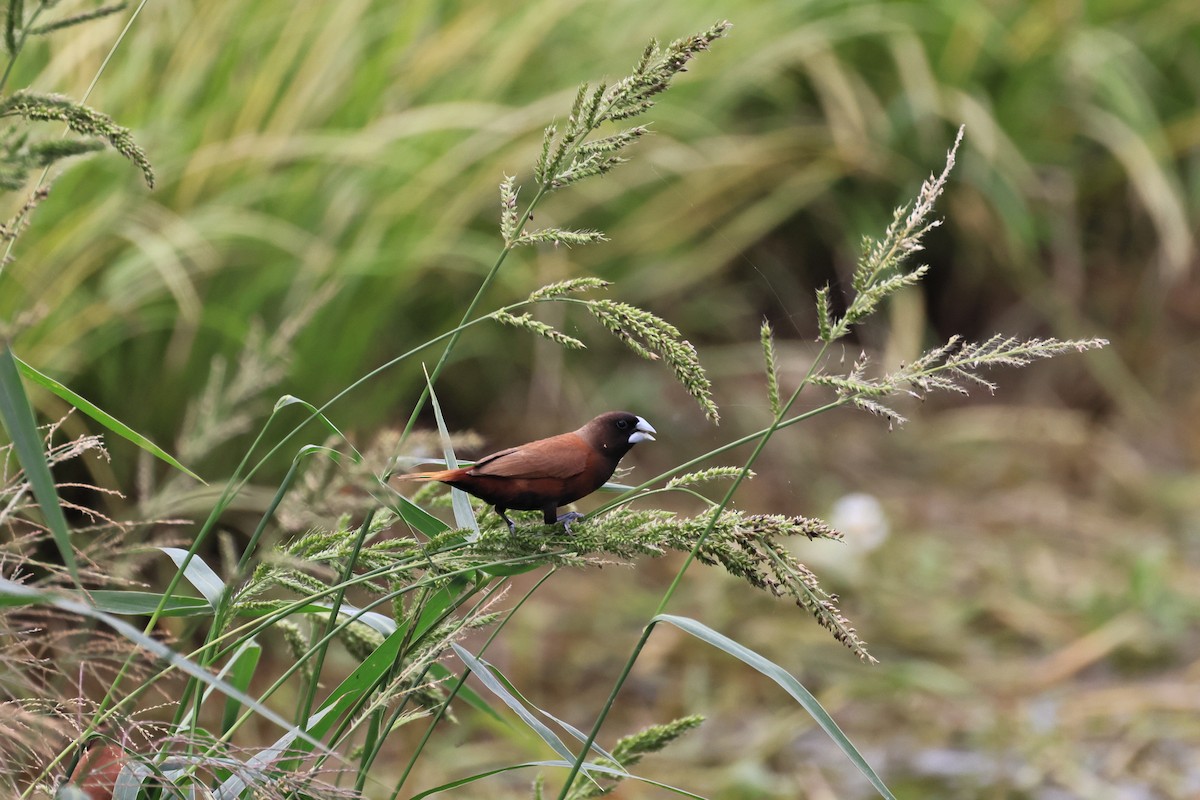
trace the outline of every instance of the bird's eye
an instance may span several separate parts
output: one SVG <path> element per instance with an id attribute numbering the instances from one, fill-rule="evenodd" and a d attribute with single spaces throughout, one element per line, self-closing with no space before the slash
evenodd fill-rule
<path id="1" fill-rule="evenodd" d="M 627 420 L 621 419 L 616 422 L 618 428 L 622 430 L 628 428 L 629 424 Z"/>

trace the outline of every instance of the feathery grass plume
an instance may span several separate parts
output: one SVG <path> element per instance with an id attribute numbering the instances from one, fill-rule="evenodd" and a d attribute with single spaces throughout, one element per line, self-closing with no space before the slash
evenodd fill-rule
<path id="1" fill-rule="evenodd" d="M 742 473 L 742 468 L 730 466 L 718 466 L 694 472 L 679 475 L 670 479 L 666 485 L 668 489 L 694 485 L 720 479 L 734 479 Z M 746 478 L 752 478 L 757 475 L 752 471 L 747 471 Z"/>
<path id="2" fill-rule="evenodd" d="M 833 389 L 841 400 L 886 419 L 891 427 L 905 423 L 905 417 L 882 401 L 903 393 L 920 398 L 932 391 L 947 391 L 965 395 L 972 384 L 994 391 L 997 386 L 977 373 L 983 368 L 997 366 L 1023 367 L 1038 359 L 1105 347 L 1109 342 L 1100 338 L 1065 340 L 1035 338 L 1026 341 L 998 333 L 982 343 L 965 343 L 957 336 L 921 355 L 917 360 L 877 377 L 867 376 L 868 356 L 862 352 L 848 373 L 839 376 L 817 371 L 807 379 L 812 383 Z M 842 318 L 836 320 L 831 312 L 829 287 L 816 291 L 819 338 L 827 345 L 846 334 L 851 326 L 875 311 L 881 302 L 902 287 L 917 283 L 929 270 L 923 265 L 909 271 L 898 271 L 909 255 L 922 249 L 921 241 L 925 234 L 941 222 L 929 219 L 937 199 L 943 192 L 964 134 L 960 127 L 941 174 L 929 177 L 923 184 L 911 210 L 904 206 L 897 208 L 883 238 L 876 241 L 864 239 L 864 252 L 852 279 L 855 294 Z"/>
<path id="3" fill-rule="evenodd" d="M 614 760 L 603 758 L 596 759 L 598 764 L 627 770 L 641 762 L 645 755 L 661 751 L 680 737 L 700 726 L 706 719 L 700 715 L 690 715 L 665 724 L 652 725 L 636 733 L 619 739 L 611 752 Z M 595 775 L 591 777 L 576 778 L 567 796 L 568 800 L 586 800 L 611 794 L 623 778 L 613 775 Z"/>
<path id="4" fill-rule="evenodd" d="M 977 373 L 987 367 L 1024 367 L 1036 360 L 1045 359 L 1071 352 L 1083 352 L 1108 346 L 1108 340 L 1100 338 L 1075 340 L 1035 339 L 1025 340 L 998 334 L 981 343 L 967 343 L 955 335 L 947 343 L 925 353 L 913 362 L 878 377 L 867 377 L 866 372 L 869 360 L 863 353 L 847 375 L 816 374 L 811 379 L 814 384 L 831 387 L 840 398 L 889 421 L 889 425 L 902 425 L 907 419 L 880 401 L 885 398 L 906 394 L 920 398 L 935 390 L 967 395 L 971 386 L 980 386 L 994 392 L 996 384 Z"/>
<path id="5" fill-rule="evenodd" d="M 5 16 L 5 32 L 4 36 L 6 48 L 11 58 L 15 57 L 19 50 L 18 31 L 24 24 L 24 0 L 8 0 Z"/>
<path id="6" fill-rule="evenodd" d="M 307 652 L 311 645 L 310 639 L 298 624 L 288 618 L 276 622 L 273 627 L 281 633 L 290 656 L 294 660 L 299 660 Z M 305 663 L 301 669 L 302 676 L 308 680 L 312 680 L 312 664 Z"/>
<path id="7" fill-rule="evenodd" d="M 769 403 L 772 415 L 778 418 L 780 411 L 780 403 L 778 377 L 778 363 L 775 351 L 772 326 L 765 319 L 760 328 L 760 339 L 763 350 L 767 382 Z"/>
<path id="8" fill-rule="evenodd" d="M 830 298 L 830 288 L 827 284 L 816 291 L 817 320 L 818 328 L 818 340 L 824 342 L 830 342 L 834 340 L 833 331 L 833 313 Z"/>
<path id="9" fill-rule="evenodd" d="M 354 547 L 358 529 L 347 515 L 329 529 L 314 528 L 286 540 L 259 565 L 234 599 L 235 610 L 257 613 L 286 607 L 288 602 L 260 599 L 275 589 L 282 589 L 301 596 L 321 594 L 328 589 L 330 578 L 352 556 L 357 555 L 356 566 L 367 577 L 357 583 L 363 590 L 376 597 L 388 595 L 417 578 L 429 561 L 422 555 L 423 548 L 415 539 L 405 536 L 385 536 L 396 523 L 397 517 L 389 510 L 379 509 L 374 515 L 366 536 L 370 540 L 359 548 Z M 405 611 L 398 607 L 398 617 Z"/>
<path id="10" fill-rule="evenodd" d="M 707 50 L 713 42 L 725 35 L 732 25 L 727 21 L 720 21 L 703 33 L 675 40 L 669 44 L 665 50 L 660 50 L 657 41 L 651 41 L 631 75 L 615 84 L 608 92 L 605 98 L 606 111 L 598 116 L 601 121 L 626 119 L 638 115 L 653 106 L 653 97 L 667 89 L 672 79 L 678 74 L 686 70 L 687 63 L 699 53 Z"/>
<path id="11" fill-rule="evenodd" d="M 153 188 L 155 180 L 153 170 L 143 150 L 134 141 L 128 129 L 118 125 L 107 115 L 61 95 L 37 93 L 26 90 L 21 90 L 0 101 L 0 117 L 15 115 L 33 121 L 62 121 L 76 134 L 104 138 L 115 150 L 140 169 L 148 187 Z"/>
<path id="12" fill-rule="evenodd" d="M 580 340 L 561 332 L 547 324 L 536 320 L 527 312 L 518 316 L 502 310 L 491 313 L 491 317 L 500 323 L 526 330 L 570 349 L 585 349 L 586 345 Z"/>
<path id="13" fill-rule="evenodd" d="M 0 189 L 14 191 L 24 186 L 32 170 L 46 167 L 64 158 L 104 150 L 104 144 L 98 140 L 73 138 L 31 142 L 27 131 L 19 131 L 11 125 L 0 140 Z"/>
<path id="14" fill-rule="evenodd" d="M 864 410 L 888 420 L 890 427 L 902 425 L 908 420 L 897 412 L 883 404 L 879 399 L 897 394 L 899 387 L 897 383 L 871 378 L 866 374 L 870 359 L 866 352 L 861 352 L 845 375 L 815 374 L 810 379 L 813 384 L 832 388 L 840 398 Z"/>
<path id="15" fill-rule="evenodd" d="M 948 391 L 966 395 L 970 385 L 981 386 L 994 393 L 997 386 L 977 373 L 979 369 L 993 367 L 1024 367 L 1036 360 L 1041 360 L 1072 352 L 1084 352 L 1105 347 L 1110 343 L 1102 338 L 1063 340 L 1038 338 L 1023 340 L 1001 334 L 995 334 L 984 342 L 976 343 L 965 342 L 956 335 L 944 345 L 926 353 L 909 365 L 903 365 L 897 370 L 882 377 L 879 383 L 893 391 L 907 387 L 908 391 L 919 398 L 931 391 Z"/>
<path id="16" fill-rule="evenodd" d="M 929 177 L 922 185 L 913 208 L 901 206 L 895 210 L 892 221 L 881 240 L 864 239 L 863 253 L 853 274 L 852 285 L 855 293 L 842 318 L 834 318 L 830 306 L 828 286 L 817 292 L 818 331 L 821 341 L 831 342 L 846 335 L 852 326 L 871 314 L 883 300 L 906 286 L 915 285 L 926 273 L 929 267 L 922 265 L 910 271 L 899 271 L 910 255 L 923 249 L 921 242 L 927 232 L 940 225 L 941 221 L 928 219 L 938 198 L 943 192 L 964 134 L 964 128 L 960 127 L 947 157 L 943 171 L 938 175 Z"/>
<path id="17" fill-rule="evenodd" d="M 696 556 L 703 564 L 720 566 L 752 586 L 776 596 L 790 598 L 861 659 L 875 663 L 858 634 L 836 605 L 837 597 L 823 590 L 814 574 L 792 556 L 782 540 L 797 538 L 842 540 L 842 535 L 819 519 L 796 516 L 765 515 L 726 510 L 714 521 L 709 511 L 690 518 L 661 510 L 636 510 L 620 507 L 574 525 L 569 537 L 537 525 L 518 525 L 513 533 L 494 515 L 481 516 L 483 529 L 470 554 L 451 555 L 441 566 L 463 568 L 482 556 L 505 559 L 526 555 L 542 563 L 574 567 L 607 563 L 605 555 L 627 560 L 643 556 L 660 556 L 669 551 L 689 553 L 711 524 L 712 528 Z"/>
<path id="18" fill-rule="evenodd" d="M 528 300 L 532 302 L 541 302 L 570 294 L 605 288 L 613 284 L 609 281 L 592 277 L 581 277 L 558 282 L 541 287 L 530 294 Z"/>
<path id="19" fill-rule="evenodd" d="M 589 300 L 584 302 L 589 312 L 629 348 L 647 360 L 656 360 L 660 357 L 670 366 L 680 384 L 699 405 L 709 420 L 715 423 L 719 422 L 719 411 L 711 396 L 711 383 L 699 362 L 695 347 L 682 337 L 677 328 L 652 313 L 622 302 L 607 300 Z"/>
<path id="20" fill-rule="evenodd" d="M 96 706 L 81 695 L 80 686 L 108 686 L 124 661 L 138 652 L 137 646 L 117 633 L 80 624 L 77 617 L 49 606 L 0 606 L 0 764 L 0 796 L 17 797 L 25 787 L 20 782 L 41 771 L 68 748 L 81 731 L 81 721 L 96 712 Z M 0 578 L 20 585 L 51 589 L 73 584 L 59 565 L 44 563 L 37 553 L 45 550 L 50 536 L 29 496 L 28 480 L 11 454 L 11 444 L 0 448 Z M 91 589 L 128 588 L 133 583 L 124 572 L 137 572 L 139 555 L 132 557 L 123 540 L 134 524 L 111 522 L 101 513 L 77 503 L 66 506 L 95 523 L 74 528 L 84 536 L 79 548 L 81 581 Z M 55 466 L 83 457 L 106 457 L 100 436 L 82 436 L 58 441 L 63 420 L 43 427 L 47 460 Z M 151 661 L 137 660 L 126 673 L 134 680 L 151 681 L 156 669 Z M 101 490 L 81 483 L 68 484 L 84 497 L 101 494 Z M 136 713 L 157 711 L 144 705 Z"/>
<path id="21" fill-rule="evenodd" d="M 643 125 L 627 128 L 600 140 L 585 142 L 586 137 L 605 123 L 625 120 L 639 115 L 653 106 L 653 97 L 668 88 L 672 79 L 685 70 L 688 62 L 728 31 L 730 23 L 722 21 L 702 33 L 673 41 L 664 51 L 653 39 L 643 53 L 632 74 L 609 87 L 602 84 L 592 88 L 588 83 L 581 84 L 561 137 L 555 124 L 545 129 L 541 154 L 535 166 L 536 179 L 543 190 L 554 190 L 577 182 L 585 178 L 606 173 L 624 161 L 620 153 L 648 131 Z"/>
<path id="22" fill-rule="evenodd" d="M 526 231 L 519 229 L 541 197 L 549 191 L 570 185 L 590 176 L 604 174 L 623 161 L 620 153 L 648 131 L 642 126 L 627 128 L 600 139 L 587 142 L 587 137 L 605 123 L 627 119 L 652 108 L 654 96 L 668 88 L 673 77 L 684 70 L 691 59 L 728 31 L 729 22 L 719 22 L 707 31 L 674 41 L 664 51 L 652 40 L 631 75 L 610 86 L 581 84 L 561 136 L 557 125 L 547 126 L 535 168 L 538 192 L 523 216 L 518 212 L 515 179 L 506 176 L 501 185 L 501 230 L 506 252 L 517 246 L 541 243 L 570 246 L 606 240 L 603 232 L 549 228 Z M 637 354 L 652 361 L 662 357 L 711 421 L 719 422 L 719 412 L 711 397 L 711 385 L 698 360 L 695 348 L 672 326 L 652 314 L 623 303 L 603 301 L 583 301 L 593 315 Z M 583 346 L 579 341 L 532 319 L 528 314 L 517 317 L 504 309 L 492 316 L 502 323 L 521 327 L 570 347 Z M 609 285 L 594 278 L 583 278 L 542 287 L 529 297 L 529 302 L 551 300 L 567 294 Z"/>
<path id="23" fill-rule="evenodd" d="M 384 641 L 384 636 L 370 626 L 355 620 L 344 627 L 341 634 L 341 640 L 352 657 L 361 662 L 371 655 Z"/>
<path id="24" fill-rule="evenodd" d="M 602 232 L 590 230 L 569 230 L 557 228 L 543 228 L 528 232 L 523 232 L 510 242 L 512 246 L 522 246 L 543 243 L 562 245 L 569 247 L 573 245 L 584 245 L 607 240 L 606 236 Z"/>
<path id="25" fill-rule="evenodd" d="M 519 213 L 517 207 L 517 198 L 518 190 L 515 186 L 515 177 L 506 176 L 500 186 L 501 202 L 501 229 L 502 237 L 506 247 L 512 247 L 518 234 L 517 227 L 519 223 Z"/>
<path id="26" fill-rule="evenodd" d="M 7 241 L 14 241 L 31 221 L 33 210 L 50 195 L 50 186 L 42 185 L 33 191 L 14 217 L 4 223 L 0 223 L 0 239 Z M 11 256 L 8 256 L 4 263 L 11 261 Z"/>
<path id="27" fill-rule="evenodd" d="M 210 362 L 204 387 L 188 404 L 175 444 L 177 455 L 184 463 L 197 464 L 239 436 L 251 430 L 267 405 L 267 393 L 285 379 L 296 339 L 312 318 L 337 292 L 339 284 L 331 280 L 292 307 L 286 307 L 284 320 L 269 330 L 261 320 L 251 320 L 240 353 L 232 364 L 222 356 L 214 356 Z M 150 469 L 153 458 L 145 454 L 140 456 L 145 469 L 139 472 L 140 510 L 147 517 L 162 516 L 193 497 L 195 482 L 183 473 L 172 470 L 161 484 L 156 483 L 156 473 Z"/>

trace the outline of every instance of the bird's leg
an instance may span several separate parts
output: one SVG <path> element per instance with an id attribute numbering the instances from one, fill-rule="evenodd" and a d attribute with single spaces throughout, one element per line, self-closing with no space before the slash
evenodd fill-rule
<path id="1" fill-rule="evenodd" d="M 569 512 L 557 517 L 556 522 L 563 524 L 564 530 L 567 535 L 571 535 L 570 523 L 584 517 L 584 514 L 576 512 Z"/>
<path id="2" fill-rule="evenodd" d="M 494 508 L 497 514 L 501 516 L 507 524 L 511 534 L 515 534 L 515 523 L 505 514 L 506 508 L 497 504 Z"/>

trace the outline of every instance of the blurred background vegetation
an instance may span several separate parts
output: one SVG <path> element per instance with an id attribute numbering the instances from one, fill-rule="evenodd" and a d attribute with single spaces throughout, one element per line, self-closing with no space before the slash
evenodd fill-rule
<path id="1" fill-rule="evenodd" d="M 952 335 L 1107 336 L 1113 348 L 1001 375 L 998 395 L 912 405 L 902 431 L 852 413 L 819 419 L 781 435 L 738 504 L 751 510 L 828 516 L 847 531 L 848 546 L 797 548 L 831 586 L 883 665 L 863 667 L 793 607 L 756 597 L 714 570 L 693 571 L 679 607 L 790 668 L 818 695 L 901 797 L 1190 797 L 1200 793 L 1200 458 L 1200 299 L 1195 240 L 1200 209 L 1200 5 L 1191 0 L 983 2 L 580 0 L 302 3 L 158 0 L 143 7 L 88 102 L 133 129 L 159 175 L 152 192 L 119 156 L 95 156 L 61 173 L 0 279 L 0 319 L 19 321 L 15 352 L 171 450 L 213 483 L 227 476 L 280 393 L 320 403 L 368 370 L 452 326 L 499 251 L 497 185 L 507 173 L 527 180 L 546 124 L 566 113 L 579 82 L 623 75 L 649 38 L 673 39 L 727 17 L 736 27 L 662 99 L 628 166 L 550 198 L 536 222 L 602 229 L 612 241 L 584 248 L 519 252 L 507 262 L 487 307 L 520 298 L 541 284 L 586 273 L 617 282 L 609 293 L 668 317 L 699 347 L 724 415 L 714 431 L 662 368 L 633 359 L 586 319 L 546 318 L 591 346 L 568 354 L 514 329 L 475 329 L 438 385 L 445 417 L 495 447 L 570 428 L 604 409 L 628 408 L 648 417 L 663 435 L 631 459 L 645 476 L 767 423 L 756 332 L 764 316 L 778 329 L 784 371 L 798 378 L 815 352 L 812 289 L 850 275 L 862 235 L 877 235 L 930 171 L 937 171 L 960 123 L 968 133 L 925 258 L 934 268 L 926 284 L 891 306 L 885 323 L 859 331 L 860 344 L 893 365 Z M 612 737 L 677 714 L 706 713 L 710 723 L 644 769 L 715 798 L 867 797 L 870 789 L 777 689 L 721 655 L 659 630 L 605 730 Z M 665 561 L 550 583 L 511 625 L 489 656 L 537 704 L 586 729 L 674 567 Z M 30 46 L 8 85 L 82 96 L 128 18 L 116 16 Z M 416 360 L 353 393 L 329 414 L 361 443 L 406 420 L 422 386 Z M 460 745 L 426 784 L 495 761 L 543 756 L 533 745 L 461 712 Z M 112 514 L 143 516 L 160 469 L 115 440 L 88 480 L 125 492 Z M 50 396 L 36 396 L 48 419 L 64 410 Z M 529 796 L 524 776 L 511 782 L 512 796 Z M 659 796 L 632 785 L 621 796 Z"/>

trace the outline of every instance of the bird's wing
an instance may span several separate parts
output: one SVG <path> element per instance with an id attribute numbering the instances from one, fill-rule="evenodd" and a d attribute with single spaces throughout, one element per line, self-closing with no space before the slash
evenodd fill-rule
<path id="1" fill-rule="evenodd" d="M 551 478 L 566 479 L 578 475 L 586 469 L 589 446 L 573 433 L 568 433 L 500 451 L 485 457 L 471 466 L 471 474 L 510 478 Z"/>

